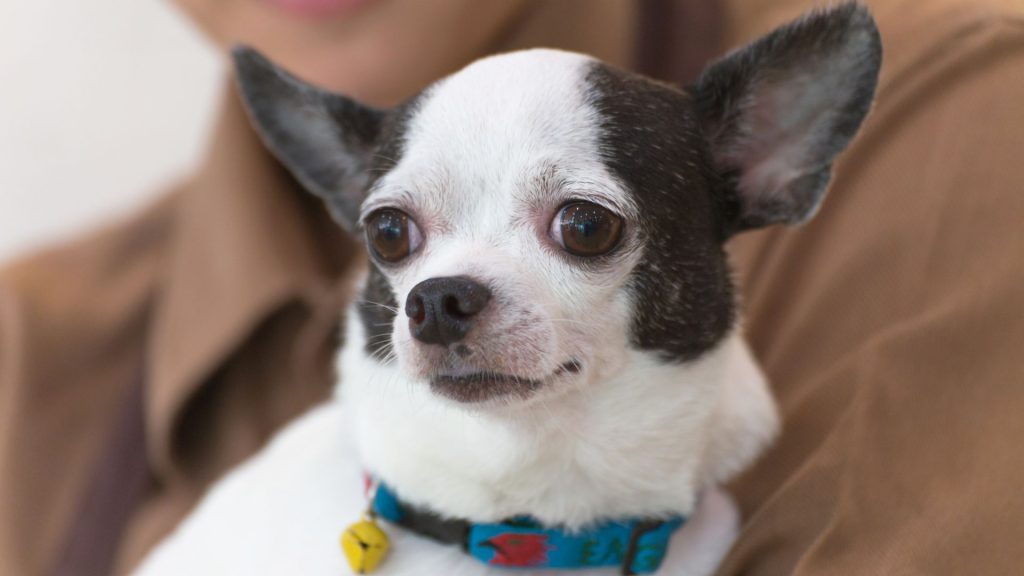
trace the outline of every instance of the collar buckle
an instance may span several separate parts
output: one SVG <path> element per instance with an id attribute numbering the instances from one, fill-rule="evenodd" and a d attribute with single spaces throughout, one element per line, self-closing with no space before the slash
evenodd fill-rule
<path id="1" fill-rule="evenodd" d="M 638 553 L 640 550 L 639 541 L 643 535 L 659 528 L 666 523 L 662 520 L 647 520 L 636 523 L 631 532 L 627 549 L 623 561 L 621 572 L 622 576 L 634 576 L 639 573 L 634 569 L 634 564 L 638 559 Z M 658 558 L 659 563 L 662 558 Z"/>

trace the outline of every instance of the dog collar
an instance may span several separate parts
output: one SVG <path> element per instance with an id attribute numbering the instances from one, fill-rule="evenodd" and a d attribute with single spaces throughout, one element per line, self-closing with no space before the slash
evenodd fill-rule
<path id="1" fill-rule="evenodd" d="M 371 510 L 373 514 L 412 531 L 442 543 L 460 545 L 466 553 L 491 567 L 573 569 L 620 566 L 624 575 L 652 573 L 658 569 L 667 552 L 670 536 L 685 523 L 685 517 L 677 516 L 666 519 L 632 519 L 604 522 L 582 530 L 571 531 L 543 526 L 529 517 L 519 517 L 496 523 L 473 523 L 462 520 L 445 519 L 432 512 L 400 501 L 393 491 L 381 482 L 372 495 Z"/>

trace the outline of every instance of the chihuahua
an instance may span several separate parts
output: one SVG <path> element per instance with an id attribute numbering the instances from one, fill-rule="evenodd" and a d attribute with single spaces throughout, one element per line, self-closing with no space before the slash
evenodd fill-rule
<path id="1" fill-rule="evenodd" d="M 339 224 L 364 238 L 370 260 L 346 319 L 339 368 L 344 380 L 333 399 L 286 426 L 265 449 L 214 486 L 194 513 L 143 562 L 140 574 L 340 574 L 372 570 L 385 575 L 495 575 L 512 566 L 537 574 L 575 569 L 578 574 L 712 574 L 738 534 L 739 513 L 720 485 L 748 467 L 778 433 L 778 416 L 765 381 L 743 338 L 724 244 L 735 234 L 776 223 L 797 224 L 810 218 L 822 202 L 834 159 L 854 137 L 873 100 L 882 55 L 878 30 L 865 7 L 850 3 L 804 16 L 710 65 L 695 82 L 681 90 L 573 53 L 538 48 L 484 58 L 437 82 L 395 109 L 379 110 L 301 82 L 247 47 L 233 52 L 240 93 L 264 143 L 304 187 L 321 197 Z"/>

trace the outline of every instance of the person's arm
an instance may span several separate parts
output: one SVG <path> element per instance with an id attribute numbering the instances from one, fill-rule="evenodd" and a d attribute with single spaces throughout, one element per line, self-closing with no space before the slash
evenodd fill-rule
<path id="1" fill-rule="evenodd" d="M 0 267 L 0 512 L 0 573 L 25 574 L 41 567 L 34 562 L 39 545 L 25 546 L 20 534 L 31 521 L 30 506 L 25 502 L 22 493 L 26 472 L 17 465 L 29 444 L 26 436 L 32 432 L 32 426 L 25 426 L 25 416 L 22 412 L 25 396 L 32 396 L 33 390 L 26 381 L 25 350 L 25 321 L 29 311 L 26 306 L 23 282 L 18 280 L 18 267 Z"/>
<path id="2" fill-rule="evenodd" d="M 1024 22 L 993 19 L 970 31 L 970 45 L 925 83 L 881 92 L 877 114 L 841 169 L 820 220 L 791 235 L 780 234 L 761 245 L 746 288 L 752 335 L 780 398 L 786 424 L 780 445 L 736 487 L 748 513 L 748 525 L 720 574 L 772 575 L 792 572 L 801 576 L 872 574 L 1012 574 L 1024 567 L 1024 238 Z"/>
<path id="3" fill-rule="evenodd" d="M 69 527 L 80 512 L 99 457 L 106 448 L 128 389 L 138 378 L 146 336 L 146 321 L 162 259 L 170 201 L 162 201 L 138 215 L 60 245 L 0 267 L 0 574 L 45 574 L 64 553 Z"/>

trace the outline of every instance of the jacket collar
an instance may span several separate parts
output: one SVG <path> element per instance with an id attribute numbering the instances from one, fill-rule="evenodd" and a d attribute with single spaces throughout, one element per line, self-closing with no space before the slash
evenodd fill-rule
<path id="1" fill-rule="evenodd" d="M 301 301 L 323 314 L 337 314 L 342 305 L 337 286 L 357 250 L 355 243 L 330 220 L 319 200 L 304 192 L 264 148 L 250 126 L 233 88 L 229 90 L 204 165 L 179 194 L 172 243 L 156 303 L 153 329 L 148 347 L 148 381 L 146 403 L 147 451 L 157 473 L 173 472 L 172 449 L 175 422 L 187 400 L 263 319 L 290 302 Z"/>

